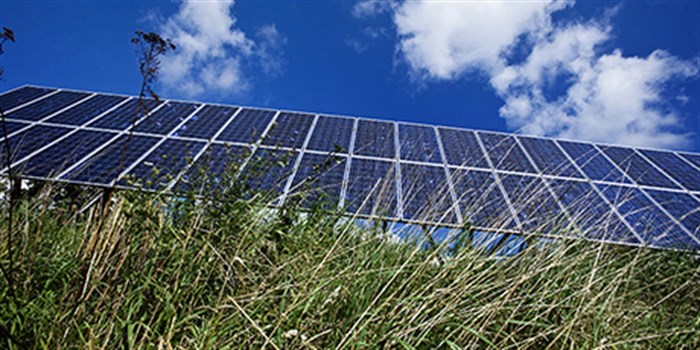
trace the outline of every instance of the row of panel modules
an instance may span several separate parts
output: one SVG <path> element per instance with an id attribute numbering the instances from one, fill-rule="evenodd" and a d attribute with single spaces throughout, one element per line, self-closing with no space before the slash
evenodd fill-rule
<path id="1" fill-rule="evenodd" d="M 246 198 L 264 195 L 272 206 L 290 202 L 332 210 L 339 209 L 358 217 L 446 227 L 470 226 L 484 231 L 538 234 L 555 237 L 576 237 L 619 244 L 700 251 L 700 154 L 635 148 L 398 122 L 190 102 L 141 100 L 135 97 L 32 86 L 25 86 L 0 94 L 0 106 L 6 118 L 3 134 L 9 138 L 11 160 L 4 141 L 0 165 L 5 175 L 10 169 L 26 178 L 98 186 L 112 186 L 173 193 L 191 192 L 215 198 L 227 193 Z"/>

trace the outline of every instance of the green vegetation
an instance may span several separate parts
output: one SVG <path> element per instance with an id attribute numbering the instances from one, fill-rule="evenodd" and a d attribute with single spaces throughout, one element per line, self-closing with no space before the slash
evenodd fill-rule
<path id="1" fill-rule="evenodd" d="M 245 201 L 231 199 L 226 189 L 212 202 L 132 192 L 117 192 L 103 222 L 99 206 L 76 215 L 76 196 L 65 197 L 65 188 L 47 188 L 16 203 L 13 247 L 8 247 L 7 230 L 3 229 L 0 244 L 0 259 L 6 268 L 12 260 L 12 287 L 5 278 L 0 281 L 0 339 L 2 347 L 19 348 L 336 348 L 560 348 L 700 348 L 700 266 L 697 257 L 683 253 L 611 246 L 579 241 L 564 241 L 551 245 L 533 245 L 513 258 L 500 258 L 467 246 L 445 257 L 443 246 L 423 250 L 415 244 L 399 244 L 380 228 L 361 228 L 339 215 L 316 210 L 305 214 L 293 206 L 275 212 L 266 207 L 265 195 Z"/>

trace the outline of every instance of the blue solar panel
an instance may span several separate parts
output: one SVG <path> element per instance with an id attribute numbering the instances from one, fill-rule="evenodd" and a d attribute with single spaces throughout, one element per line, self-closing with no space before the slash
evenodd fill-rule
<path id="1" fill-rule="evenodd" d="M 590 144 L 566 141 L 557 141 L 561 146 L 578 165 L 587 176 L 593 180 L 597 180 L 615 182 L 630 183 L 630 181 L 606 158 L 596 149 Z"/>
<path id="2" fill-rule="evenodd" d="M 216 106 L 209 105 L 206 106 L 189 119 L 184 125 L 174 132 L 173 136 L 178 136 L 208 139 L 212 138 L 225 124 L 234 114 L 239 108 L 232 107 Z"/>
<path id="3" fill-rule="evenodd" d="M 198 105 L 189 103 L 169 102 L 168 103 L 146 118 L 136 126 L 134 130 L 138 132 L 151 133 L 155 134 L 166 135 L 169 133 L 197 109 Z"/>
<path id="4" fill-rule="evenodd" d="M 602 148 L 603 152 L 611 158 L 628 176 L 639 184 L 652 186 L 672 188 L 678 188 L 667 176 L 661 173 L 632 149 L 619 147 L 608 146 Z"/>
<path id="5" fill-rule="evenodd" d="M 259 148 L 253 155 L 244 170 L 241 176 L 244 183 L 251 194 L 262 192 L 268 193 L 277 196 L 282 193 L 289 177 L 292 173 L 296 158 L 299 153 L 291 151 L 275 150 Z"/>
<path id="6" fill-rule="evenodd" d="M 558 233 L 565 225 L 565 221 L 561 209 L 547 189 L 541 179 L 531 176 L 525 176 L 510 174 L 500 174 L 501 182 L 516 212 L 524 230 L 532 232 Z"/>
<path id="7" fill-rule="evenodd" d="M 62 179 L 100 185 L 109 185 L 116 179 L 117 175 L 123 171 L 157 143 L 159 139 L 155 137 L 143 136 L 134 136 L 130 138 L 126 135 L 122 135 L 116 140 L 100 151 L 82 163 L 67 174 L 63 175 Z"/>
<path id="8" fill-rule="evenodd" d="M 636 244 L 642 244 L 627 227 L 598 193 L 594 191 L 590 183 L 586 182 L 547 179 L 556 198 L 565 208 L 568 214 L 583 232 L 584 236 L 590 239 L 594 239 L 612 241 L 623 243 Z"/>
<path id="9" fill-rule="evenodd" d="M 687 193 L 672 192 L 656 190 L 645 190 L 648 194 L 664 208 L 685 227 L 699 239 L 698 234 L 700 234 L 700 202 Z"/>
<path id="10" fill-rule="evenodd" d="M 131 126 L 136 121 L 144 116 L 144 111 L 138 108 L 139 100 L 133 99 L 113 110 L 95 121 L 89 124 L 89 126 L 99 128 L 115 130 L 123 130 Z M 143 105 L 147 106 L 147 112 L 152 110 L 162 103 L 154 100 L 145 100 Z"/>
<path id="11" fill-rule="evenodd" d="M 304 206 L 309 207 L 315 205 L 320 205 L 326 209 L 332 209 L 336 207 L 339 201 L 346 161 L 345 157 L 329 155 L 312 154 L 306 153 L 303 156 L 293 181 L 288 200 L 300 200 Z"/>
<path id="12" fill-rule="evenodd" d="M 34 121 L 40 120 L 76 102 L 89 96 L 87 93 L 82 93 L 66 91 L 62 91 L 39 101 L 31 104 L 6 115 L 7 118 Z"/>
<path id="13" fill-rule="evenodd" d="M 20 166 L 21 172 L 37 177 L 52 177 L 60 173 L 86 156 L 95 149 L 112 139 L 116 134 L 112 133 L 102 132 L 87 130 L 80 130 L 75 133 L 60 141 L 31 158 Z M 70 150 L 68 153 L 64 150 Z"/>
<path id="14" fill-rule="evenodd" d="M 700 246 L 664 213 L 655 205 L 637 188 L 612 185 L 604 186 L 606 185 L 596 184 L 611 203 L 616 207 L 618 211 L 634 229 L 637 233 L 644 238 L 648 245 L 665 248 L 690 249 L 696 250 L 700 248 Z"/>
<path id="15" fill-rule="evenodd" d="M 439 128 L 439 131 L 446 157 L 448 163 L 452 165 L 484 168 L 488 169 L 489 167 L 484 155 L 479 145 L 474 132 L 462 130 Z"/>
<path id="16" fill-rule="evenodd" d="M 5 132 L 9 135 L 17 131 L 30 125 L 29 123 L 26 123 L 14 121 L 5 121 L 5 130 L 4 132 L 3 130 L 1 126 L 0 127 L 0 135 L 4 140 L 4 133 Z"/>
<path id="17" fill-rule="evenodd" d="M 683 153 L 679 153 L 681 156 L 682 157 L 694 164 L 696 167 L 700 168 L 700 154 L 693 154 Z"/>
<path id="18" fill-rule="evenodd" d="M 12 156 L 11 160 L 14 162 L 20 160 L 50 143 L 55 139 L 68 133 L 72 129 L 59 127 L 52 127 L 41 125 L 37 125 L 12 136 L 9 140 Z M 4 141 L 0 143 L 0 168 L 8 167 L 6 143 Z"/>
<path id="19" fill-rule="evenodd" d="M 450 169 L 453 182 L 458 200 L 463 216 L 463 220 L 477 226 L 496 229 L 505 229 L 514 230 L 518 228 L 515 221 L 512 216 L 508 205 L 495 181 L 493 174 L 489 171 L 468 170 L 458 169 Z"/>
<path id="20" fill-rule="evenodd" d="M 551 175 L 578 178 L 584 178 L 566 156 L 557 146 L 552 140 L 518 136 L 520 142 L 542 173 Z"/>
<path id="21" fill-rule="evenodd" d="M 401 150 L 401 159 L 435 163 L 442 163 L 442 161 L 434 129 L 433 127 L 422 126 L 407 124 L 399 124 L 399 139 Z"/>
<path id="22" fill-rule="evenodd" d="M 364 120 L 359 120 L 354 149 L 354 154 L 387 158 L 395 158 L 394 124 L 387 122 Z"/>
<path id="23" fill-rule="evenodd" d="M 222 132 L 217 138 L 217 140 L 224 141 L 246 143 L 255 143 L 260 137 L 274 116 L 276 112 L 268 110 L 254 109 L 250 109 L 246 108 L 241 110 Z"/>
<path id="24" fill-rule="evenodd" d="M 183 193 L 191 190 L 200 193 L 204 193 L 208 195 L 213 195 L 237 185 L 237 180 L 233 180 L 237 174 L 240 167 L 250 155 L 250 149 L 246 147 L 230 145 L 215 144 L 211 144 L 197 160 L 193 165 L 188 168 L 174 187 L 175 192 Z"/>
<path id="25" fill-rule="evenodd" d="M 110 109 L 127 98 L 110 95 L 99 95 L 93 97 L 88 100 L 57 115 L 49 119 L 48 122 L 61 124 L 76 125 L 82 125 Z"/>
<path id="26" fill-rule="evenodd" d="M 351 163 L 351 167 L 345 201 L 347 210 L 352 213 L 357 213 L 365 215 L 376 215 L 388 217 L 395 217 L 397 205 L 395 169 L 394 162 L 369 160 L 354 158 Z"/>
<path id="27" fill-rule="evenodd" d="M 307 149 L 327 152 L 344 153 L 348 153 L 349 151 L 354 120 L 346 118 L 319 116 L 318 120 L 308 145 Z"/>
<path id="28" fill-rule="evenodd" d="M 648 150 L 640 150 L 640 152 L 687 189 L 696 191 L 700 191 L 700 171 L 686 162 L 678 156 L 671 152 L 667 152 Z"/>
<path id="29" fill-rule="evenodd" d="M 500 170 L 524 172 L 531 173 L 535 173 L 535 170 L 520 147 L 517 144 L 513 136 L 481 132 L 478 133 L 490 158 L 495 168 Z"/>
<path id="30" fill-rule="evenodd" d="M 302 147 L 314 119 L 313 115 L 297 113 L 280 113 L 262 143 L 266 145 L 295 148 L 297 149 Z"/>
<path id="31" fill-rule="evenodd" d="M 410 164 L 402 163 L 401 170 L 403 209 L 404 219 L 438 223 L 456 223 L 457 221 L 455 213 L 453 209 L 454 205 L 446 178 L 445 171 L 443 167 Z"/>
<path id="32" fill-rule="evenodd" d="M 132 186 L 150 189 L 161 189 L 166 187 L 186 166 L 192 162 L 193 158 L 206 144 L 205 142 L 168 139 L 161 144 L 144 159 L 132 169 L 129 172 L 119 183 L 123 185 Z"/>
<path id="33" fill-rule="evenodd" d="M 31 101 L 39 97 L 55 90 L 45 88 L 29 87 L 23 87 L 16 90 L 3 94 L 0 98 L 0 109 L 5 112 L 11 109 Z"/>

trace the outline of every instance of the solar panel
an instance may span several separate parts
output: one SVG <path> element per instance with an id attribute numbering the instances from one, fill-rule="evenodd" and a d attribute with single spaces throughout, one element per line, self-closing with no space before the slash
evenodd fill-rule
<path id="1" fill-rule="evenodd" d="M 26 178 L 86 185 L 107 186 L 163 191 L 179 195 L 192 194 L 224 201 L 267 193 L 267 204 L 298 203 L 302 206 L 334 210 L 340 205 L 346 214 L 368 219 L 452 228 L 468 225 L 501 238 L 506 233 L 581 238 L 617 244 L 700 251 L 700 154 L 653 150 L 570 141 L 377 120 L 185 102 L 146 100 L 148 113 L 137 110 L 138 98 L 27 86 L 0 94 L 0 106 L 6 113 L 13 170 Z M 0 144 L 0 165 L 6 175 L 8 163 L 4 141 Z"/>

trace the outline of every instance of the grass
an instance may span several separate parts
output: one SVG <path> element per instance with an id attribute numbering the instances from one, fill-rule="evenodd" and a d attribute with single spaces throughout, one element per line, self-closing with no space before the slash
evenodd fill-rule
<path id="1" fill-rule="evenodd" d="M 12 292 L 5 278 L 0 283 L 0 324 L 8 334 L 0 343 L 7 348 L 201 348 L 309 348 L 487 349 L 556 348 L 617 348 L 700 349 L 700 265 L 696 257 L 686 253 L 614 246 L 582 241 L 559 241 L 552 244 L 533 244 L 512 258 L 501 258 L 469 245 L 445 254 L 447 242 L 437 247 L 399 243 L 379 225 L 362 228 L 340 215 L 317 210 L 303 213 L 293 205 L 273 212 L 262 195 L 242 202 L 225 190 L 213 202 L 120 191 L 102 222 L 99 207 L 78 215 L 64 188 L 46 187 L 35 197 L 22 199 L 15 213 Z M 0 258 L 6 267 L 9 260 L 6 229 L 0 242 Z"/>

